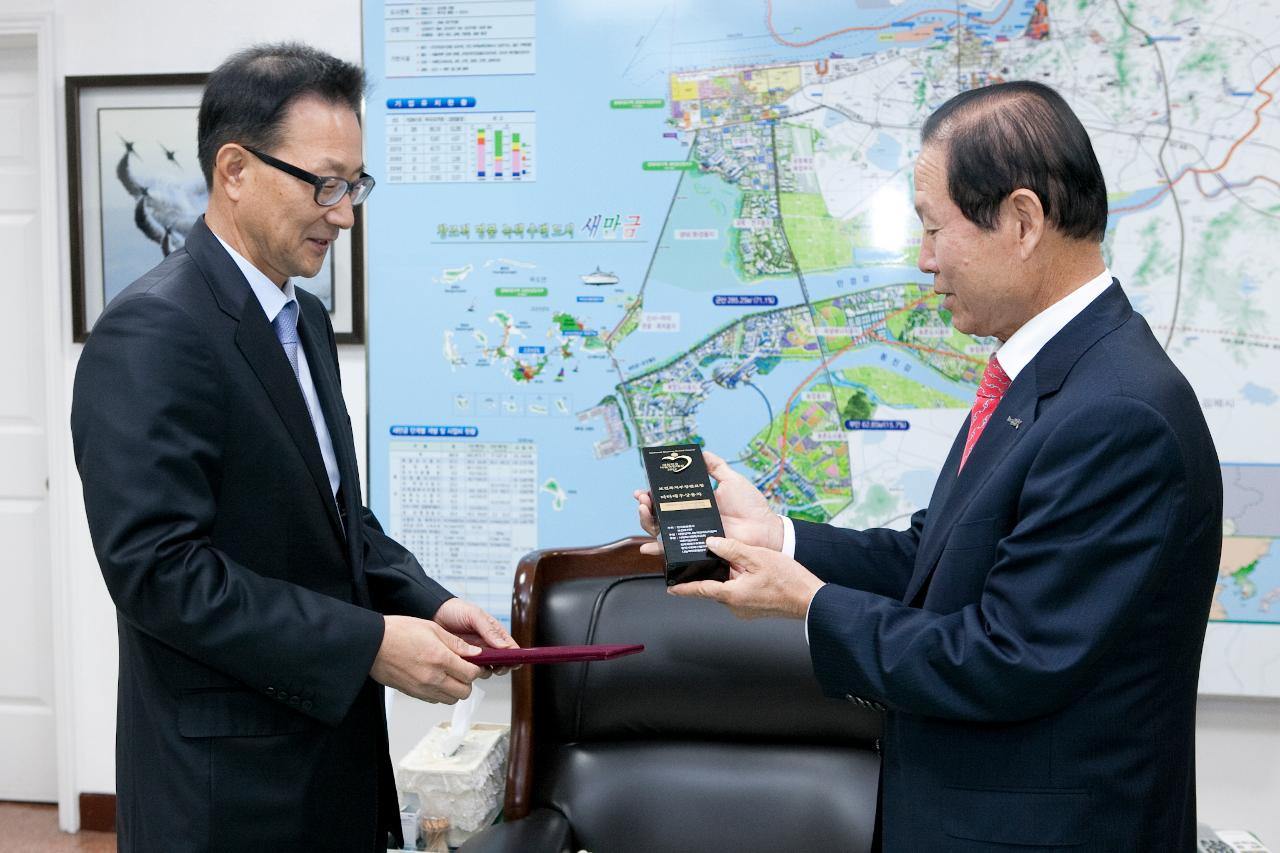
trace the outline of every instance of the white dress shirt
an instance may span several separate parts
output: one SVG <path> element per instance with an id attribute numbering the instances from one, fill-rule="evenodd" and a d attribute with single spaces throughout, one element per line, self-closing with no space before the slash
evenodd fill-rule
<path id="1" fill-rule="evenodd" d="M 299 382 L 319 445 L 332 493 L 335 497 L 340 484 L 340 476 L 333 444 L 324 417 L 303 347 L 300 343 L 297 351 Z M 294 285 L 291 280 L 286 280 L 283 290 L 262 272 L 215 234 L 220 243 L 240 269 L 266 315 L 268 321 L 273 323 L 279 313 L 288 302 L 297 301 Z M 299 328 L 302 321 L 299 305 Z"/>
<path id="2" fill-rule="evenodd" d="M 1073 291 L 1029 320 L 998 348 L 996 354 L 1001 366 L 1012 382 L 1045 345 L 1073 319 L 1106 290 L 1113 280 L 1109 269 L 1105 269 L 1100 275 Z"/>
<path id="3" fill-rule="evenodd" d="M 1109 269 L 1105 269 L 1100 275 L 1081 286 L 1030 319 L 996 350 L 996 354 L 1000 364 L 1012 382 L 1018 375 L 1050 340 L 1100 295 L 1112 283 L 1112 275 Z M 784 538 L 781 553 L 794 559 L 796 545 L 794 525 L 790 517 L 782 516 Z M 807 616 L 806 612 L 806 640 L 807 636 Z"/>

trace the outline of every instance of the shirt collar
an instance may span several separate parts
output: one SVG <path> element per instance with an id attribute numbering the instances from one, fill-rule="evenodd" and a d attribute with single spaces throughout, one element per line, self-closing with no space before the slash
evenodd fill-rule
<path id="1" fill-rule="evenodd" d="M 1029 320 L 997 349 L 998 362 L 1012 381 L 1017 376 L 1049 341 L 1104 291 L 1112 283 L 1112 275 L 1109 269 L 1105 269 L 1100 275 L 1079 287 Z"/>
<path id="2" fill-rule="evenodd" d="M 291 279 L 287 279 L 282 289 L 273 282 L 260 270 L 236 251 L 216 233 L 214 235 L 241 271 L 259 302 L 269 322 L 273 321 L 286 304 L 291 301 L 296 301 L 295 289 Z"/>

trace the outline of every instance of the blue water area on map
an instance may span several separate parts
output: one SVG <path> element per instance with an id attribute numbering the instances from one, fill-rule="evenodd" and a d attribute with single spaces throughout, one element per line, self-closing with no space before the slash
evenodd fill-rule
<path id="1" fill-rule="evenodd" d="M 654 267 L 655 291 L 669 285 L 677 290 L 708 293 L 740 290 L 745 284 L 735 271 L 733 262 L 735 233 L 732 225 L 740 210 L 742 195 L 738 188 L 713 175 L 693 175 L 688 177 L 681 185 L 681 192 L 672 208 L 667 228 Z M 719 233 L 716 239 L 676 239 L 676 233 L 683 230 L 714 230 Z M 748 285 L 749 289 L 759 285 Z"/>
<path id="2" fill-rule="evenodd" d="M 1275 404 L 1278 398 L 1274 390 L 1250 382 L 1245 384 L 1240 390 L 1241 395 L 1248 401 L 1252 403 L 1269 406 Z"/>
<path id="3" fill-rule="evenodd" d="M 843 123 L 849 121 L 848 117 L 836 110 L 829 110 L 824 112 L 824 117 L 822 121 L 824 129 L 830 129 Z"/>
<path id="4" fill-rule="evenodd" d="M 873 144 L 867 149 L 866 154 L 867 159 L 878 168 L 889 173 L 895 172 L 899 167 L 902 154 L 902 146 L 897 140 L 881 132 Z"/>
<path id="5" fill-rule="evenodd" d="M 1219 595 L 1218 601 L 1227 609 L 1228 621 L 1280 623 L 1280 546 L 1273 539 L 1270 548 L 1257 562 L 1255 567 L 1244 582 L 1237 582 L 1232 578 L 1219 579 L 1225 588 Z"/>
<path id="6" fill-rule="evenodd" d="M 716 389 L 697 413 L 699 432 L 709 440 L 711 448 L 723 447 L 722 455 L 736 454 L 743 450 L 751 438 L 769 426 L 769 411 L 758 392 L 741 383 L 732 390 Z M 779 416 L 783 405 L 792 392 L 801 387 L 810 387 L 804 383 L 805 377 L 815 369 L 816 361 L 798 361 L 781 363 L 766 375 L 756 374 L 750 382 L 771 401 L 774 417 Z"/>
<path id="7" fill-rule="evenodd" d="M 1148 212 L 1156 202 L 1157 197 L 1168 191 L 1166 187 L 1158 186 L 1135 191 L 1121 198 L 1109 202 L 1108 228 L 1114 228 L 1118 222 L 1126 216 Z"/>
<path id="8" fill-rule="evenodd" d="M 856 15 L 851 14 L 848 4 L 814 3 L 809 0 L 787 0 L 772 3 L 772 34 L 809 50 L 819 49 L 848 56 L 873 52 L 900 45 L 880 40 L 883 33 L 909 30 L 914 26 L 934 22 L 950 25 L 960 16 L 981 36 L 993 39 L 999 36 L 1014 38 L 1024 32 L 1035 6 L 1031 0 L 1008 0 L 991 11 L 963 5 L 948 9 L 935 2 L 904 2 L 899 4 L 859 3 Z M 860 28 L 852 32 L 839 32 L 854 26 Z"/>
<path id="9" fill-rule="evenodd" d="M 834 366 L 841 370 L 862 367 L 875 367 L 892 372 L 919 384 L 942 393 L 967 406 L 973 396 L 973 385 L 955 381 L 933 369 L 918 359 L 913 350 L 896 348 L 882 343 L 862 349 L 856 350 L 841 356 Z M 837 383 L 848 387 L 858 387 L 868 391 L 876 402 L 895 404 L 895 400 L 879 400 L 874 390 L 848 381 L 843 377 L 836 377 Z"/>

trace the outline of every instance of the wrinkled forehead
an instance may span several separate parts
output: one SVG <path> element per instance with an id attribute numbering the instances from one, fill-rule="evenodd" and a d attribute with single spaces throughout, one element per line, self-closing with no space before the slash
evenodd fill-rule
<path id="1" fill-rule="evenodd" d="M 914 200 L 917 213 L 921 213 L 946 201 L 949 197 L 948 193 L 946 169 L 947 151 L 945 145 L 931 141 L 922 147 L 915 164 L 914 173 Z"/>

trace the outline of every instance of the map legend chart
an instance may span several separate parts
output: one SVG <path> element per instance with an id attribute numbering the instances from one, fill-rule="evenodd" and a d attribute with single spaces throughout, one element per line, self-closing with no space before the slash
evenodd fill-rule
<path id="1" fill-rule="evenodd" d="M 421 2 L 417 0 L 386 0 L 383 9 L 383 30 L 387 49 L 385 71 L 387 78 L 406 77 L 534 74 L 536 69 L 535 0 L 452 0 L 448 2 Z"/>
<path id="2" fill-rule="evenodd" d="M 391 109 L 386 120 L 387 160 L 387 179 L 391 183 L 531 182 L 535 180 L 535 146 L 536 116 L 535 112 L 459 113 Z"/>
<path id="3" fill-rule="evenodd" d="M 392 440 L 390 451 L 391 489 L 390 535 L 414 553 L 428 575 L 454 593 L 501 617 L 509 611 L 512 569 L 523 555 L 537 547 L 537 447 L 529 442 L 410 441 Z"/>

